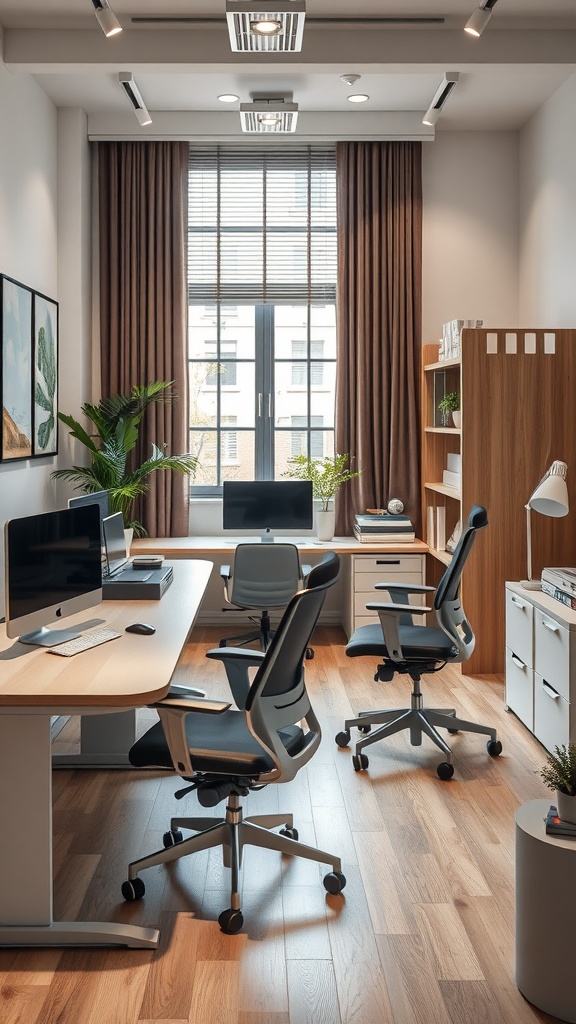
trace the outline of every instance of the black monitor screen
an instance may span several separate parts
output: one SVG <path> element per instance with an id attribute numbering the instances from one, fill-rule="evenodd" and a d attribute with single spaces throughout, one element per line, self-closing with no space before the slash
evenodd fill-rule
<path id="1" fill-rule="evenodd" d="M 224 481 L 223 486 L 223 527 L 230 530 L 311 529 L 313 525 L 313 498 L 311 481 Z"/>
<path id="2" fill-rule="evenodd" d="M 101 563 L 100 518 L 98 505 L 90 504 L 82 507 L 67 509 L 10 520 L 5 525 L 7 629 L 8 636 L 16 636 L 19 630 L 41 628 L 45 623 L 98 603 L 101 599 Z"/>

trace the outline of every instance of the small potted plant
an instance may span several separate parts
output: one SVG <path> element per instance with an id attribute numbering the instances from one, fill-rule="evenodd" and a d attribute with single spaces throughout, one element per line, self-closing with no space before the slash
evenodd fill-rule
<path id="1" fill-rule="evenodd" d="M 541 770 L 540 774 L 547 787 L 556 791 L 556 804 L 559 816 L 562 820 L 576 824 L 576 742 L 568 745 L 555 746 L 554 753 L 549 754 L 545 765 Z"/>
<path id="2" fill-rule="evenodd" d="M 316 515 L 316 528 L 318 539 L 326 541 L 333 539 L 335 524 L 335 512 L 331 506 L 331 502 L 339 488 L 351 479 L 360 475 L 361 471 L 354 471 L 349 468 L 350 455 L 346 453 L 320 458 L 311 458 L 303 454 L 295 456 L 288 460 L 289 470 L 283 475 L 298 479 L 311 481 L 313 488 L 313 498 L 320 500 L 321 506 Z"/>
<path id="3" fill-rule="evenodd" d="M 443 425 L 447 426 L 449 422 L 449 418 L 451 413 L 455 428 L 459 428 L 461 423 L 460 416 L 460 396 L 458 392 L 454 391 L 445 394 L 438 404 L 438 410 L 442 413 Z"/>

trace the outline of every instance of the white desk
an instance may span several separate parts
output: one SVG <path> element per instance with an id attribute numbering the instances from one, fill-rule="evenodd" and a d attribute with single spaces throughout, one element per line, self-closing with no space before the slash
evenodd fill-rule
<path id="1" fill-rule="evenodd" d="M 85 612 L 68 620 L 83 629 L 104 623 L 123 632 L 122 637 L 71 658 L 56 657 L 42 648 L 23 645 L 6 638 L 4 625 L 0 630 L 0 840 L 0 945 L 118 945 L 156 947 L 159 933 L 154 929 L 96 922 L 53 922 L 52 858 L 51 716 L 62 714 L 109 714 L 149 704 L 165 695 L 195 619 L 213 564 L 196 560 L 178 566 L 171 586 L 159 602 L 103 602 L 90 617 Z M 151 622 L 158 630 L 152 637 L 123 633 L 125 626 L 140 619 Z"/>

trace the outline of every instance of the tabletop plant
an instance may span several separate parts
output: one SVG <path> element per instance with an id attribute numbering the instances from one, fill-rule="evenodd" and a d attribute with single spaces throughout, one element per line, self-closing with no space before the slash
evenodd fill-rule
<path id="1" fill-rule="evenodd" d="M 341 486 L 353 478 L 361 475 L 361 471 L 353 471 L 349 466 L 351 459 L 348 453 L 318 458 L 312 458 L 303 454 L 292 457 L 288 461 L 289 468 L 283 475 L 289 477 L 312 482 L 313 497 L 321 501 L 321 511 L 329 511 L 331 501 Z"/>
<path id="2" fill-rule="evenodd" d="M 543 780 L 547 787 L 570 796 L 576 796 L 576 742 L 567 745 L 563 744 L 554 748 L 554 753 L 549 754 L 546 763 L 540 773 Z"/>
<path id="3" fill-rule="evenodd" d="M 148 490 L 150 474 L 160 469 L 193 475 L 197 468 L 197 457 L 190 453 L 168 455 L 153 442 L 149 457 L 139 465 L 131 465 L 130 458 L 138 440 L 140 423 L 147 408 L 153 403 L 172 401 L 175 397 L 171 390 L 173 381 L 156 381 L 142 386 L 134 385 L 129 394 L 101 398 L 97 405 L 84 403 L 80 410 L 92 423 L 94 430 L 89 432 L 71 415 L 58 412 L 58 418 L 69 427 L 70 435 L 83 445 L 90 457 L 89 465 L 55 470 L 52 474 L 53 478 L 71 481 L 85 494 L 108 489 L 111 513 L 123 512 L 125 528 L 133 528 L 135 537 L 145 535 L 145 529 L 134 517 L 134 504 L 137 497 Z"/>
<path id="4" fill-rule="evenodd" d="M 450 413 L 457 412 L 460 410 L 460 396 L 458 392 L 454 391 L 445 394 L 438 404 L 438 409 L 442 414 L 444 424 L 448 423 L 448 417 Z"/>

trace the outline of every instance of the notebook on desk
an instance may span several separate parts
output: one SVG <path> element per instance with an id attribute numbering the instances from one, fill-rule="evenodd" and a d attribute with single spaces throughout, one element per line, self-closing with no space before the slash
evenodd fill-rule
<path id="1" fill-rule="evenodd" d="M 160 569 L 135 569 L 127 555 L 122 512 L 103 519 L 104 559 L 102 587 L 104 600 L 159 600 L 170 585 L 173 577 L 173 567 L 165 564 Z"/>

